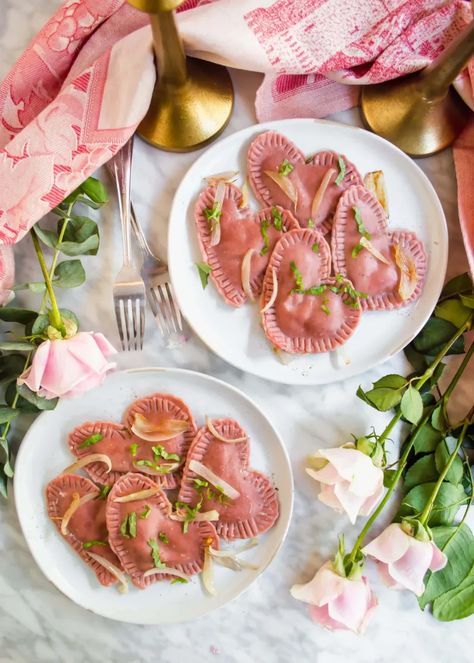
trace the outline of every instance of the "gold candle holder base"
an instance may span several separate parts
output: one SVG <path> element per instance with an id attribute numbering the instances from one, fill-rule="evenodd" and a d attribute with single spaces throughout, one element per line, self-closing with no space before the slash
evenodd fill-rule
<path id="1" fill-rule="evenodd" d="M 182 152 L 198 149 L 209 143 L 223 131 L 229 120 L 232 112 L 234 95 L 230 76 L 226 68 L 209 62 L 187 58 L 187 77 L 184 83 L 176 87 L 158 82 L 155 88 L 149 110 L 137 130 L 138 135 L 149 143 L 163 150 Z"/>
<path id="2" fill-rule="evenodd" d="M 361 96 L 361 107 L 362 119 L 368 128 L 395 144 L 411 156 L 420 157 L 435 153 L 450 145 L 466 125 L 472 113 L 451 85 L 455 78 L 466 65 L 474 52 L 474 20 L 465 29 L 453 43 L 449 45 L 435 61 L 422 72 L 377 85 L 364 87 Z"/>

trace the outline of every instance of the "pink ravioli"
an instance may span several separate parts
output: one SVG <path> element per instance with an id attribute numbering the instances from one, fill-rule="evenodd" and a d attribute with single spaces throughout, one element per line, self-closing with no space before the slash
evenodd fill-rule
<path id="1" fill-rule="evenodd" d="M 209 186 L 200 193 L 195 209 L 195 216 L 200 246 L 203 259 L 212 268 L 211 277 L 226 303 L 238 307 L 244 304 L 247 298 L 242 286 L 241 272 L 243 259 L 250 248 L 256 250 L 251 259 L 250 284 L 252 294 L 256 296 L 260 293 L 264 274 L 270 254 L 276 242 L 286 230 L 292 230 L 299 227 L 298 223 L 291 213 L 279 207 L 264 209 L 255 214 L 247 207 L 241 208 L 242 192 L 232 184 L 226 184 L 225 193 L 220 219 L 221 231 L 221 239 L 217 245 L 211 246 L 211 230 L 204 211 L 212 209 L 214 203 L 215 187 Z M 266 234 L 268 241 L 266 245 L 262 232 Z"/>
<path id="2" fill-rule="evenodd" d="M 316 230 L 305 229 L 289 233 L 279 241 L 274 250 L 266 272 L 262 295 L 262 309 L 269 303 L 273 293 L 273 272 L 275 272 L 278 283 L 278 293 L 272 306 L 262 313 L 262 323 L 266 336 L 274 346 L 286 352 L 296 354 L 327 352 L 346 342 L 355 330 L 359 322 L 361 313 L 358 298 L 350 295 L 353 286 L 347 281 L 330 277 L 330 249 L 322 235 Z M 294 290 L 302 290 L 301 295 Z"/>
<path id="3" fill-rule="evenodd" d="M 116 498 L 152 488 L 157 485 L 149 478 L 136 473 L 130 473 L 123 476 L 117 481 L 109 495 L 106 517 L 110 544 L 135 586 L 143 589 L 155 582 L 165 579 L 173 580 L 173 576 L 165 573 L 157 573 L 145 578 L 145 572 L 156 567 L 153 559 L 151 542 L 158 547 L 160 561 L 167 566 L 175 568 L 187 575 L 199 573 L 202 569 L 204 558 L 204 547 L 211 545 L 214 549 L 219 549 L 219 541 L 214 526 L 209 522 L 194 522 L 189 524 L 188 532 L 184 533 L 182 523 L 171 519 L 172 506 L 164 492 L 160 492 L 154 496 L 125 503 L 114 502 Z M 136 534 L 133 538 L 129 533 L 125 535 L 120 531 L 122 523 L 132 513 L 136 513 Z"/>
<path id="4" fill-rule="evenodd" d="M 99 489 L 90 480 L 82 476 L 65 474 L 57 477 L 48 483 L 46 490 L 46 497 L 48 514 L 60 533 L 61 527 L 61 519 L 73 500 L 73 496 L 75 492 L 81 497 L 90 493 L 97 494 L 96 498 L 80 506 L 71 518 L 68 525 L 69 533 L 63 537 L 79 555 L 87 565 L 91 567 L 102 585 L 108 586 L 117 582 L 115 576 L 108 571 L 87 553 L 90 552 L 100 555 L 116 566 L 120 568 L 120 562 L 112 550 L 108 542 L 108 534 L 106 524 L 106 500 L 99 497 Z M 99 541 L 106 545 L 96 543 L 85 548 L 83 544 Z"/>
<path id="5" fill-rule="evenodd" d="M 204 426 L 198 432 L 189 451 L 179 494 L 179 500 L 195 506 L 202 496 L 203 500 L 201 511 L 217 510 L 220 516 L 216 526 L 217 533 L 226 540 L 255 537 L 271 528 L 279 516 L 279 504 L 276 490 L 269 479 L 264 475 L 249 468 L 249 440 L 233 443 L 221 442 Z M 236 500 L 218 499 L 218 494 L 209 486 L 209 492 L 205 489 L 202 493 L 197 489 L 194 480 L 201 478 L 188 467 L 191 459 L 202 463 L 239 492 L 240 496 Z M 231 419 L 216 419 L 213 423 L 218 433 L 227 439 L 237 439 L 247 435 L 237 422 Z"/>
<path id="6" fill-rule="evenodd" d="M 137 400 L 127 410 L 124 417 L 124 424 L 116 424 L 108 422 L 88 422 L 74 429 L 69 435 L 69 445 L 72 452 L 78 458 L 97 453 L 103 453 L 111 459 L 112 471 L 108 474 L 106 464 L 99 462 L 92 463 L 85 468 L 91 478 L 100 483 L 111 485 L 127 472 L 138 472 L 147 473 L 147 464 L 154 463 L 155 459 L 152 447 L 158 445 L 163 446 L 167 453 L 177 454 L 183 461 L 196 432 L 196 426 L 193 416 L 184 402 L 173 395 L 157 393 Z M 130 429 L 133 423 L 134 415 L 138 413 L 144 416 L 153 423 L 158 423 L 166 418 L 179 419 L 189 422 L 189 430 L 170 439 L 160 442 L 152 442 L 144 440 L 133 434 Z M 153 477 L 154 481 L 166 489 L 176 488 L 179 484 L 181 470 Z M 84 446 L 91 436 L 100 434 L 103 438 L 91 445 Z M 161 465 L 159 459 L 156 464 Z"/>
<path id="7" fill-rule="evenodd" d="M 333 216 L 340 196 L 349 186 L 362 183 L 361 177 L 355 166 L 344 156 L 331 151 L 323 151 L 306 160 L 304 155 L 291 141 L 281 134 L 273 131 L 267 131 L 257 136 L 251 143 L 248 153 L 248 174 L 250 183 L 257 198 L 263 205 L 280 205 L 291 210 L 302 227 L 307 227 L 310 219 L 321 232 L 325 233 L 330 229 Z M 285 160 L 294 168 L 286 175 L 293 183 L 297 192 L 297 208 L 282 190 L 264 171 L 278 172 Z M 311 209 L 314 197 L 320 186 L 323 178 L 331 167 L 336 171 L 330 181 L 317 212 L 316 218 L 312 218 Z M 338 186 L 334 183 L 339 173 L 339 156 L 343 159 L 346 168 L 344 177 Z"/>
<path id="8" fill-rule="evenodd" d="M 402 230 L 388 231 L 386 214 L 379 202 L 368 190 L 361 186 L 354 186 L 347 190 L 339 202 L 334 220 L 332 238 L 332 250 L 334 270 L 350 279 L 356 289 L 368 296 L 360 300 L 362 308 L 375 310 L 392 309 L 407 305 L 418 298 L 422 290 L 427 267 L 427 260 L 423 245 L 414 233 Z M 400 270 L 395 261 L 394 250 L 396 244 L 412 260 L 416 270 L 417 284 L 411 296 L 405 300 L 400 297 L 398 290 L 400 279 Z M 384 263 L 365 248 L 356 249 L 362 237 L 355 215 L 355 208 L 359 212 L 364 228 L 370 236 L 370 242 L 385 258 L 390 264 Z"/>

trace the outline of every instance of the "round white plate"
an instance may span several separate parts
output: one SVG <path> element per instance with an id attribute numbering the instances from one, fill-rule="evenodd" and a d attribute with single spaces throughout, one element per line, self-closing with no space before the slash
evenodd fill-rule
<path id="1" fill-rule="evenodd" d="M 110 375 L 102 386 L 72 400 L 61 400 L 56 409 L 40 415 L 24 437 L 16 462 L 14 485 L 15 504 L 23 532 L 32 554 L 44 574 L 60 590 L 77 604 L 102 616 L 131 623 L 146 624 L 174 623 L 194 619 L 222 606 L 243 592 L 270 563 L 282 544 L 288 528 L 293 504 L 293 483 L 290 462 L 280 437 L 259 408 L 239 390 L 217 379 L 191 371 L 165 368 L 132 370 Z M 250 465 L 270 476 L 279 490 L 280 516 L 273 528 L 259 538 L 259 545 L 243 555 L 259 569 L 237 572 L 215 565 L 216 597 L 206 595 L 197 576 L 187 585 L 159 582 L 142 591 L 131 586 L 127 594 L 120 594 L 115 587 L 105 588 L 98 583 L 94 574 L 59 534 L 47 516 L 44 494 L 46 484 L 73 460 L 66 443 L 68 431 L 87 420 L 104 420 L 119 421 L 127 405 L 137 398 L 158 391 L 171 393 L 183 399 L 191 409 L 199 426 L 204 424 L 204 415 L 236 418 L 249 434 L 251 441 Z"/>
<path id="2" fill-rule="evenodd" d="M 407 345 L 426 322 L 438 298 L 445 276 L 448 252 L 448 238 L 445 217 L 439 200 L 427 177 L 409 157 L 387 141 L 362 129 L 323 120 L 295 119 L 264 123 L 246 128 L 214 144 L 192 166 L 183 179 L 175 195 L 170 218 L 168 254 L 170 271 L 176 295 L 181 311 L 197 335 L 218 355 L 240 369 L 271 380 L 291 384 L 314 385 L 327 383 L 359 374 L 384 361 Z M 256 135 L 269 129 L 281 132 L 290 139 L 308 156 L 319 150 L 330 149 L 345 154 L 364 176 L 367 171 L 384 170 L 388 192 L 390 228 L 400 227 L 415 231 L 424 243 L 429 261 L 427 276 L 421 298 L 411 306 L 392 312 L 366 312 L 354 334 L 339 353 L 297 356 L 287 366 L 279 362 L 261 330 L 257 304 L 234 309 L 223 302 L 211 280 L 204 292 L 194 263 L 202 261 L 197 239 L 193 211 L 195 200 L 203 185 L 203 176 L 236 169 L 242 174 L 237 184 L 241 185 L 246 173 L 246 157 L 249 144 Z M 253 198 L 253 209 L 259 208 Z"/>

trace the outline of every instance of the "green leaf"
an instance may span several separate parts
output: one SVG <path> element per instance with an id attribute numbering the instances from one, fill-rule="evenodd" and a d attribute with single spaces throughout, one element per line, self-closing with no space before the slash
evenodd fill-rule
<path id="1" fill-rule="evenodd" d="M 79 329 L 79 321 L 75 313 L 68 309 L 60 308 L 59 311 L 63 319 L 71 320 Z"/>
<path id="2" fill-rule="evenodd" d="M 374 407 L 373 403 L 367 398 L 366 393 L 362 388 L 360 384 L 356 392 L 356 395 L 367 404 L 371 407 Z"/>
<path id="3" fill-rule="evenodd" d="M 458 586 L 467 575 L 473 566 L 474 554 L 474 537 L 469 527 L 465 523 L 457 527 L 436 527 L 431 530 L 436 544 L 444 553 L 448 559 L 447 565 L 442 569 L 434 573 L 428 572 L 425 581 L 425 590 L 422 596 L 418 598 L 421 609 L 445 593 Z"/>
<path id="4" fill-rule="evenodd" d="M 209 276 L 212 271 L 212 267 L 206 263 L 200 263 L 196 263 L 203 290 L 207 287 Z"/>
<path id="5" fill-rule="evenodd" d="M 418 459 L 410 468 L 405 475 L 404 484 L 406 490 L 408 491 L 419 484 L 436 481 L 439 475 L 435 461 L 434 454 L 429 454 Z"/>
<path id="6" fill-rule="evenodd" d="M 408 360 L 413 367 L 417 374 L 422 374 L 427 367 L 427 363 L 424 355 L 416 351 L 412 343 L 410 343 L 404 350 L 405 355 Z"/>
<path id="7" fill-rule="evenodd" d="M 448 461 L 451 454 L 450 448 L 453 448 L 457 442 L 456 438 L 449 437 L 445 440 L 441 441 L 437 447 L 435 453 L 435 462 L 439 475 L 443 471 Z M 463 468 L 463 463 L 461 457 L 458 455 L 454 460 L 444 480 L 454 484 L 459 484 L 462 480 L 464 471 Z"/>
<path id="8" fill-rule="evenodd" d="M 16 418 L 19 414 L 19 410 L 11 408 L 6 405 L 0 405 L 0 424 L 6 423 Z"/>
<path id="9" fill-rule="evenodd" d="M 402 397 L 401 392 L 397 389 L 385 388 L 383 387 L 370 390 L 365 394 L 370 403 L 380 411 L 386 411 L 391 409 L 400 403 Z"/>
<path id="10" fill-rule="evenodd" d="M 64 254 L 72 256 L 79 255 L 93 255 L 97 254 L 99 243 L 99 236 L 98 227 L 95 221 L 84 216 L 74 216 L 69 219 L 64 235 L 63 240 L 58 247 Z M 58 222 L 58 230 L 61 230 L 64 220 Z"/>
<path id="11" fill-rule="evenodd" d="M 53 410 L 56 406 L 59 399 L 57 398 L 51 399 L 47 399 L 39 396 L 34 392 L 29 389 L 25 384 L 17 385 L 17 389 L 18 393 L 30 403 L 34 405 L 40 410 Z"/>
<path id="12" fill-rule="evenodd" d="M 442 302 L 437 305 L 434 312 L 436 317 L 450 322 L 458 328 L 462 327 L 465 322 L 472 314 L 472 310 L 464 305 L 459 299 L 449 299 Z"/>
<path id="13" fill-rule="evenodd" d="M 431 418 L 431 425 L 438 431 L 442 431 L 446 430 L 447 423 L 446 422 L 444 408 L 441 403 L 433 412 Z"/>
<path id="14" fill-rule="evenodd" d="M 422 330 L 413 341 L 414 348 L 420 353 L 431 356 L 435 356 L 457 331 L 457 327 L 448 321 L 435 317 L 431 317 Z M 453 345 L 447 354 L 464 354 L 464 342 L 461 336 Z"/>
<path id="15" fill-rule="evenodd" d="M 453 278 L 446 283 L 441 293 L 440 299 L 445 299 L 452 296 L 463 293 L 461 294 L 471 293 L 473 289 L 473 284 L 469 274 L 468 273 L 464 273 Z"/>
<path id="16" fill-rule="evenodd" d="M 0 350 L 7 351 L 31 351 L 36 347 L 32 344 L 27 342 L 15 341 L 4 341 L 0 343 Z"/>
<path id="17" fill-rule="evenodd" d="M 443 482 L 437 495 L 429 521 L 431 526 L 452 524 L 458 510 L 465 502 L 466 498 L 466 494 L 462 486 Z M 421 514 L 435 486 L 434 481 L 416 486 L 410 490 L 403 500 L 398 514 L 400 518 L 417 515 Z"/>
<path id="18" fill-rule="evenodd" d="M 456 587 L 442 595 L 433 602 L 433 613 L 434 617 L 441 621 L 451 621 L 465 618 L 474 614 L 474 572 L 467 575 L 463 581 Z"/>
<path id="19" fill-rule="evenodd" d="M 24 371 L 25 361 L 25 356 L 18 354 L 10 354 L 6 355 L 0 356 L 0 384 L 10 382 L 14 377 L 15 379 Z"/>
<path id="20" fill-rule="evenodd" d="M 463 305 L 468 308 L 473 309 L 474 309 L 474 295 L 461 295 L 460 298 Z"/>
<path id="21" fill-rule="evenodd" d="M 31 335 L 37 335 L 41 336 L 45 333 L 47 328 L 50 324 L 49 316 L 45 314 L 40 314 L 42 315 L 38 315 L 31 328 Z"/>
<path id="22" fill-rule="evenodd" d="M 108 195 L 106 190 L 104 186 L 101 181 L 93 177 L 89 177 L 81 184 L 79 188 L 81 192 L 85 194 L 89 199 L 98 204 L 103 204 L 108 202 Z"/>
<path id="23" fill-rule="evenodd" d="M 36 406 L 29 402 L 18 394 L 17 390 L 17 386 L 16 379 L 8 384 L 8 385 L 5 391 L 5 400 L 8 406 L 12 406 L 16 397 L 16 409 L 23 412 L 28 413 L 36 413 L 40 410 Z"/>
<path id="24" fill-rule="evenodd" d="M 397 471 L 392 469 L 386 469 L 385 471 L 384 469 L 383 483 L 384 487 L 388 488 L 390 486 Z"/>
<path id="25" fill-rule="evenodd" d="M 53 281 L 54 285 L 63 288 L 72 288 L 80 286 L 86 280 L 85 272 L 80 260 L 72 260 L 68 261 L 64 261 L 59 263 L 56 268 L 54 274 L 54 279 Z"/>
<path id="26" fill-rule="evenodd" d="M 434 452 L 442 437 L 441 433 L 432 427 L 430 423 L 427 423 L 417 432 L 414 444 L 414 450 L 418 453 Z"/>
<path id="27" fill-rule="evenodd" d="M 30 310 L 21 308 L 13 307 L 0 307 L 0 320 L 8 322 L 14 322 L 26 325 L 34 320 L 38 316 L 37 312 Z"/>
<path id="28" fill-rule="evenodd" d="M 44 244 L 53 249 L 55 249 L 57 244 L 58 237 L 53 231 L 42 229 L 38 224 L 33 225 L 33 230 L 37 236 Z"/>
<path id="29" fill-rule="evenodd" d="M 407 384 L 407 380 L 402 376 L 395 374 L 388 374 L 378 380 L 373 384 L 374 388 L 379 388 L 384 387 L 392 389 L 401 389 Z"/>
<path id="30" fill-rule="evenodd" d="M 400 405 L 402 414 L 404 418 L 413 424 L 417 424 L 423 415 L 423 402 L 420 393 L 414 387 L 410 385 L 403 395 Z"/>
<path id="31" fill-rule="evenodd" d="M 339 172 L 335 180 L 335 184 L 339 187 L 344 178 L 346 170 L 346 165 L 344 159 L 340 156 L 339 155 L 338 160 Z"/>

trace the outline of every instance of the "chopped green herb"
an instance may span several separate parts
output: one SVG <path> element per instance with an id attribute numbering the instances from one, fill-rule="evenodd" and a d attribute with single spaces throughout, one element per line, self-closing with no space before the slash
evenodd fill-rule
<path id="1" fill-rule="evenodd" d="M 212 208 L 207 208 L 203 211 L 212 229 L 216 224 L 220 222 L 221 210 L 219 205 L 216 201 Z"/>
<path id="2" fill-rule="evenodd" d="M 358 208 L 357 207 L 353 207 L 353 209 L 355 220 L 359 233 L 364 237 L 369 240 L 371 239 L 371 235 L 370 234 L 367 230 L 364 224 L 362 217 Z"/>
<path id="3" fill-rule="evenodd" d="M 151 553 L 153 561 L 155 567 L 161 569 L 167 567 L 161 560 L 159 547 L 157 541 L 153 539 L 151 539 L 146 542 L 151 549 Z"/>
<path id="4" fill-rule="evenodd" d="M 199 489 L 210 486 L 209 485 L 209 482 L 205 480 L 197 479 L 193 479 L 193 483 L 195 484 L 195 489 L 199 491 Z"/>
<path id="5" fill-rule="evenodd" d="M 292 270 L 294 277 L 295 275 L 295 280 L 296 290 L 304 290 L 303 279 L 301 272 L 299 270 L 296 265 L 294 261 L 291 261 L 290 264 L 291 272 Z"/>
<path id="6" fill-rule="evenodd" d="M 344 281 L 344 277 L 345 278 L 342 274 L 338 273 L 339 274 L 336 274 L 335 278 L 337 282 L 341 282 Z"/>
<path id="7" fill-rule="evenodd" d="M 155 464 L 150 460 L 146 459 L 142 459 L 140 460 L 134 461 L 133 464 L 137 466 L 146 466 L 152 468 L 156 467 L 155 466 Z"/>
<path id="8" fill-rule="evenodd" d="M 309 219 L 308 220 L 307 227 L 312 229 L 313 228 L 315 227 L 315 223 L 311 218 Z"/>
<path id="9" fill-rule="evenodd" d="M 104 435 L 100 433 L 98 433 L 90 436 L 83 441 L 77 448 L 79 449 L 83 449 L 93 445 L 101 441 L 104 437 Z"/>
<path id="10" fill-rule="evenodd" d="M 119 530 L 121 535 L 126 538 L 130 538 L 129 537 L 127 533 L 128 525 L 128 520 L 129 518 L 128 513 L 121 522 Z"/>
<path id="11" fill-rule="evenodd" d="M 144 466 L 149 467 L 154 470 L 162 474 L 167 474 L 171 472 L 173 468 L 171 465 L 160 465 L 155 462 L 146 459 L 142 459 L 133 462 L 133 465 L 139 467 Z"/>
<path id="12" fill-rule="evenodd" d="M 341 184 L 344 178 L 346 170 L 346 165 L 344 161 L 341 156 L 339 156 L 338 161 L 339 169 L 339 173 L 334 183 L 338 186 Z"/>
<path id="13" fill-rule="evenodd" d="M 187 584 L 189 581 L 186 579 L 180 577 L 176 577 L 169 583 L 172 584 Z"/>
<path id="14" fill-rule="evenodd" d="M 183 533 L 187 533 L 189 527 L 189 523 L 195 520 L 195 517 L 202 507 L 203 500 L 201 496 L 201 498 L 194 508 L 188 504 L 180 501 L 175 502 L 175 509 L 183 509 L 185 512 L 185 519 L 183 523 Z"/>
<path id="15" fill-rule="evenodd" d="M 283 227 L 283 219 L 282 214 L 278 209 L 277 207 L 273 206 L 271 210 L 272 217 L 273 221 L 273 224 L 276 230 L 281 231 L 282 231 Z"/>
<path id="16" fill-rule="evenodd" d="M 167 536 L 164 532 L 160 532 L 158 535 L 159 540 L 166 544 L 169 544 L 169 540 Z"/>
<path id="17" fill-rule="evenodd" d="M 145 505 L 144 509 L 139 515 L 140 518 L 143 519 L 147 519 L 149 516 L 152 510 L 149 504 Z"/>
<path id="18" fill-rule="evenodd" d="M 327 316 L 331 315 L 331 312 L 328 306 L 327 305 L 329 302 L 328 298 L 324 298 L 322 303 L 321 305 L 321 309 Z"/>
<path id="19" fill-rule="evenodd" d="M 195 263 L 198 270 L 203 290 L 207 287 L 209 276 L 213 269 L 211 266 L 206 263 Z"/>
<path id="20" fill-rule="evenodd" d="M 98 497 L 98 498 L 102 499 L 106 499 L 112 487 L 111 485 L 103 485 L 100 490 Z"/>
<path id="21" fill-rule="evenodd" d="M 129 448 L 131 453 L 132 457 L 135 457 L 137 454 L 138 446 L 140 446 L 136 443 L 132 443 Z"/>
<path id="22" fill-rule="evenodd" d="M 278 171 L 279 174 L 285 176 L 289 175 L 294 169 L 294 166 L 286 159 L 284 159 L 282 163 L 280 165 Z"/>
<path id="23" fill-rule="evenodd" d="M 130 514 L 129 512 L 128 525 L 128 530 L 131 538 L 136 538 L 137 530 L 137 517 L 136 512 L 131 512 Z"/>
<path id="24" fill-rule="evenodd" d="M 263 219 L 261 223 L 261 228 L 260 226 L 261 233 L 264 243 L 264 245 L 260 252 L 260 255 L 263 256 L 268 253 L 269 249 L 269 242 L 268 229 L 270 224 L 267 219 Z"/>
<path id="25" fill-rule="evenodd" d="M 362 244 L 358 243 L 358 244 L 354 246 L 351 252 L 351 254 L 352 258 L 356 258 L 360 252 L 363 248 Z"/>
<path id="26" fill-rule="evenodd" d="M 319 244 L 320 243 L 316 242 L 312 245 L 312 251 L 317 254 L 319 253 Z"/>
<path id="27" fill-rule="evenodd" d="M 313 286 L 301 292 L 301 294 L 318 296 L 320 295 L 326 290 L 327 286 L 323 284 L 317 286 Z"/>
<path id="28" fill-rule="evenodd" d="M 162 445 L 158 445 L 156 446 L 152 446 L 152 450 L 156 458 L 161 458 L 165 460 L 174 460 L 180 463 L 181 459 L 179 455 L 172 453 L 168 453 Z"/>
<path id="29" fill-rule="evenodd" d="M 93 540 L 89 541 L 83 542 L 83 549 L 89 549 L 93 547 L 94 546 L 106 546 L 108 542 L 97 540 Z"/>

